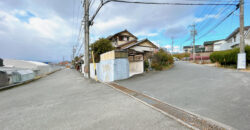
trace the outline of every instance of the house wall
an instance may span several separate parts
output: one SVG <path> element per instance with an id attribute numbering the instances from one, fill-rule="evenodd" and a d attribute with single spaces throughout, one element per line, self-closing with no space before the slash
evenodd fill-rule
<path id="1" fill-rule="evenodd" d="M 135 40 L 137 38 L 132 37 L 129 33 L 125 32 L 122 33 L 118 36 L 117 36 L 114 38 L 118 40 L 117 41 L 116 43 L 115 40 L 113 41 L 112 42 L 113 45 L 120 45 L 125 43 L 129 41 Z M 120 41 L 119 39 L 119 36 L 129 36 L 129 40 L 127 41 L 128 40 L 122 41 L 124 40 Z"/>
<path id="2" fill-rule="evenodd" d="M 96 75 L 98 80 L 100 76 L 99 70 L 101 69 L 99 69 L 100 65 L 100 63 L 95 63 L 96 65 L 96 73 L 94 69 L 94 64 L 92 63 L 90 63 L 90 77 L 94 79 L 95 79 Z"/>
<path id="3" fill-rule="evenodd" d="M 117 80 L 127 79 L 129 76 L 129 63 L 127 58 L 120 58 L 118 59 L 104 60 L 99 63 L 96 64 L 96 73 L 97 79 L 103 82 L 111 82 Z M 90 77 L 94 79 L 95 79 L 95 74 L 94 65 L 92 62 L 90 65 Z"/>
<path id="4" fill-rule="evenodd" d="M 133 41 L 121 47 L 121 49 L 123 49 L 137 42 L 138 41 Z"/>
<path id="5" fill-rule="evenodd" d="M 240 43 L 240 35 L 239 31 L 236 35 L 235 33 L 235 37 L 236 38 L 232 37 L 226 41 L 228 43 L 225 45 L 229 46 L 231 46 L 226 48 L 232 49 L 232 46 L 236 46 L 235 45 Z M 247 39 L 249 39 L 247 35 L 245 38 L 245 43 L 246 45 L 250 45 L 249 40 Z M 245 30 L 244 33 L 245 34 L 248 32 Z"/>
<path id="6" fill-rule="evenodd" d="M 193 48 L 184 48 L 183 50 L 187 53 L 191 53 L 192 49 Z"/>
<path id="7" fill-rule="evenodd" d="M 245 39 L 245 43 L 246 45 L 250 45 L 250 37 L 249 39 Z"/>
<path id="8" fill-rule="evenodd" d="M 227 43 L 227 42 L 223 44 L 222 43 L 220 47 L 220 51 L 232 49 L 231 47 L 231 43 Z"/>
<path id="9" fill-rule="evenodd" d="M 97 63 L 96 66 L 96 71 L 97 79 L 103 82 L 111 82 L 117 80 L 125 79 L 129 77 L 129 62 L 127 56 L 127 54 L 122 54 L 125 52 L 121 52 L 111 51 L 101 55 L 101 59 L 100 63 Z M 90 65 L 90 77 L 94 79 L 95 79 L 95 74 L 94 65 L 92 62 Z"/>
<path id="10" fill-rule="evenodd" d="M 213 50 L 213 45 L 205 45 L 205 52 L 212 52 Z"/>
<path id="11" fill-rule="evenodd" d="M 150 51 L 154 52 L 155 50 L 155 48 L 148 47 L 142 46 L 137 46 L 130 48 L 133 49 L 133 50 L 141 52 L 146 51 Z"/>
<path id="12" fill-rule="evenodd" d="M 245 43 L 246 45 L 250 45 L 250 28 L 245 39 Z"/>
<path id="13" fill-rule="evenodd" d="M 120 80 L 129 78 L 129 63 L 128 58 L 118 58 L 120 59 L 115 59 L 114 64 L 114 81 L 116 80 Z"/>
<path id="14" fill-rule="evenodd" d="M 139 74 L 144 72 L 144 62 L 142 61 L 135 61 L 133 62 L 129 62 L 129 75 L 131 76 L 135 74 Z"/>
<path id="15" fill-rule="evenodd" d="M 220 40 L 222 41 L 218 41 L 214 43 L 214 45 L 213 50 L 216 51 L 221 51 L 222 50 L 221 46 L 227 42 L 224 40 Z"/>

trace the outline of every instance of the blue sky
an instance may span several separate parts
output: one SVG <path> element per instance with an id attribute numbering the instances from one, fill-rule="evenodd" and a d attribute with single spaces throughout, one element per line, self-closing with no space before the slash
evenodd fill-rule
<path id="1" fill-rule="evenodd" d="M 234 14 L 229 17 L 211 32 L 206 35 L 198 40 L 196 38 L 196 43 L 197 45 L 201 45 L 205 42 L 203 41 L 208 41 L 224 39 L 238 27 L 239 27 L 239 10 L 236 10 Z M 233 10 L 236 8 L 233 5 L 232 7 L 228 7 L 228 9 L 217 18 L 212 18 L 205 20 L 202 22 L 196 23 L 196 27 L 198 27 L 197 31 L 198 35 L 195 37 L 198 38 L 210 29 L 216 24 L 223 18 Z M 217 14 L 216 8 L 218 10 L 219 10 L 224 7 L 217 6 L 219 7 L 209 6 L 202 6 L 197 8 L 196 9 L 194 13 L 194 14 L 197 18 L 207 16 L 205 15 Z M 161 32 L 159 35 L 152 37 L 149 38 L 150 40 L 159 42 L 160 46 L 166 46 L 171 47 L 172 43 L 171 36 L 166 36 L 166 32 Z M 187 32 L 182 36 L 174 38 L 174 45 L 177 46 L 181 47 L 189 45 L 193 44 L 192 43 L 192 39 L 186 41 L 189 37 L 191 32 Z M 245 8 L 245 26 L 249 26 L 250 24 L 250 15 L 247 13 L 250 12 L 250 5 L 246 3 Z M 214 8 L 214 10 L 207 12 L 202 10 L 211 9 L 209 8 Z M 191 31 L 191 27 L 186 27 L 187 31 Z M 176 51 L 180 51 L 179 47 Z M 203 26 L 206 25 L 208 26 Z"/>
<path id="2" fill-rule="evenodd" d="M 28 11 L 23 11 L 19 13 L 16 13 L 15 16 L 22 22 L 29 23 L 29 19 L 33 18 L 31 17 L 37 17 L 35 15 Z"/>
<path id="3" fill-rule="evenodd" d="M 70 60 L 72 56 L 72 46 L 74 45 L 78 47 L 78 54 L 82 54 L 84 50 L 81 46 L 83 37 L 79 35 L 81 22 L 83 14 L 83 10 L 81 4 L 81 0 L 24 0 L 20 1 L 14 0 L 0 0 L 0 57 L 5 58 L 29 60 L 42 61 L 50 61 L 57 62 L 63 59 Z M 91 43 L 101 37 L 105 37 L 125 29 L 129 30 L 130 32 L 139 37 L 139 39 L 148 38 L 156 44 L 163 47 L 171 48 L 171 37 L 174 37 L 174 45 L 175 51 L 180 51 L 180 47 L 191 44 L 191 41 L 184 42 L 190 35 L 190 29 L 189 25 L 196 23 L 198 33 L 197 38 L 211 28 L 236 7 L 230 6 L 231 7 L 222 6 L 191 6 L 141 5 L 114 3 L 111 2 L 104 6 L 99 13 L 90 29 L 91 33 L 90 37 Z M 219 26 L 210 33 L 196 42 L 197 44 L 201 45 L 204 41 L 222 39 L 226 38 L 233 30 L 239 26 L 239 11 L 236 11 L 233 15 L 228 18 Z M 250 12 L 250 2 L 246 1 L 245 8 L 245 26 L 250 25 L 250 15 L 247 13 Z M 99 4 L 97 0 L 90 7 L 90 15 L 92 15 Z M 178 0 L 168 0 L 168 2 L 189 2 L 191 3 L 196 2 L 200 3 L 202 0 L 198 1 Z M 165 1 L 167 0 L 154 0 L 157 2 Z M 218 0 L 210 0 L 215 2 Z"/>

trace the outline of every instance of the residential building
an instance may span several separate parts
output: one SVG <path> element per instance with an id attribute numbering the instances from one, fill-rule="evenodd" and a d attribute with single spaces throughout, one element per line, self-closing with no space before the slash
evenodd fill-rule
<path id="1" fill-rule="evenodd" d="M 157 46 L 152 42 L 146 38 L 141 40 L 137 40 L 139 39 L 127 30 L 124 30 L 108 37 L 108 39 L 112 41 L 112 45 L 117 49 L 115 50 L 124 50 L 128 52 L 129 58 L 130 60 L 135 59 L 133 60 L 141 59 L 141 60 L 145 59 L 145 56 L 151 55 L 156 52 L 158 51 L 159 47 Z M 134 58 L 131 58 L 132 57 Z"/>
<path id="2" fill-rule="evenodd" d="M 225 40 L 230 47 L 232 48 L 239 47 L 240 39 L 240 37 L 239 28 L 238 28 L 234 30 Z M 250 29 L 250 26 L 245 26 L 244 28 L 245 40 L 246 38 L 245 42 L 246 45 L 250 45 L 249 40 L 250 39 L 247 39 L 248 36 L 246 35 L 250 35 L 249 33 Z"/>
<path id="3" fill-rule="evenodd" d="M 128 52 L 128 55 L 130 76 L 136 74 L 145 72 L 144 71 L 144 60 L 148 60 L 151 61 L 151 58 L 154 53 L 158 51 L 159 47 L 154 44 L 154 43 L 147 39 L 137 40 L 139 39 L 127 30 L 124 30 L 108 37 L 106 38 L 112 41 L 112 45 L 114 46 L 117 51 L 120 50 L 127 52 Z"/>
<path id="4" fill-rule="evenodd" d="M 220 51 L 224 49 L 231 49 L 229 48 L 228 48 L 225 46 L 226 44 L 225 45 L 226 41 L 224 39 L 223 40 L 219 40 L 215 42 L 214 41 L 213 51 Z"/>
<path id="5" fill-rule="evenodd" d="M 200 45 L 195 45 L 195 53 L 198 53 L 206 51 L 205 50 L 204 46 Z M 192 53 L 193 51 L 193 46 L 183 46 L 183 49 L 185 53 Z"/>
<path id="6" fill-rule="evenodd" d="M 214 43 L 219 41 L 220 40 L 215 40 L 213 41 L 205 41 L 203 45 L 204 45 L 205 49 L 205 52 L 213 52 L 214 50 Z"/>
<path id="7" fill-rule="evenodd" d="M 108 37 L 106 38 L 109 39 L 112 43 L 112 44 L 114 47 L 121 46 L 124 44 L 128 44 L 128 42 L 136 42 L 138 38 L 131 33 L 125 29 L 125 30 L 122 31 Z"/>
<path id="8" fill-rule="evenodd" d="M 229 50 L 230 49 L 234 48 L 239 47 L 240 39 L 240 37 L 239 28 L 235 29 L 225 40 L 221 40 L 214 43 L 216 43 L 216 46 L 214 46 L 215 51 Z M 245 45 L 250 45 L 250 26 L 246 26 L 244 27 Z"/>
<path id="9" fill-rule="evenodd" d="M 183 51 L 186 53 L 191 53 L 193 46 L 183 46 Z"/>

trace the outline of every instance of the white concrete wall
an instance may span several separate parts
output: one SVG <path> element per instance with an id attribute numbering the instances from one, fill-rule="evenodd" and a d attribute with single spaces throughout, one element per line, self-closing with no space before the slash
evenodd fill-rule
<path id="1" fill-rule="evenodd" d="M 127 58 L 120 58 L 116 59 L 106 60 L 101 60 L 99 64 L 98 62 L 96 65 L 96 69 L 97 79 L 104 82 L 111 82 L 116 80 L 120 80 L 124 79 L 129 78 L 129 63 Z M 90 77 L 94 79 L 95 79 L 95 75 L 94 66 L 92 62 L 90 65 Z"/>
<path id="2" fill-rule="evenodd" d="M 144 72 L 144 62 L 142 61 L 137 61 L 135 62 L 129 62 L 129 75 L 132 76 L 136 74 L 139 74 Z"/>
<path id="3" fill-rule="evenodd" d="M 94 69 L 94 64 L 92 63 L 90 63 L 90 77 L 93 79 L 95 79 L 96 75 L 97 77 L 98 67 L 99 63 L 96 63 L 96 73 Z"/>

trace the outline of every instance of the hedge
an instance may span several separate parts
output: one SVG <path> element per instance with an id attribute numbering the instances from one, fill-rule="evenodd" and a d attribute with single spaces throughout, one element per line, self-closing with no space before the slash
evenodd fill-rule
<path id="1" fill-rule="evenodd" d="M 152 63 L 151 65 L 153 69 L 158 70 L 163 70 L 164 68 L 165 67 L 169 65 L 174 63 L 173 57 L 162 49 L 161 48 L 158 52 L 153 55 L 152 59 Z"/>
<path id="2" fill-rule="evenodd" d="M 178 54 L 173 54 L 173 57 L 175 57 L 181 60 L 185 57 L 190 57 L 190 54 L 188 53 L 180 53 Z"/>
<path id="3" fill-rule="evenodd" d="M 237 63 L 237 56 L 239 52 L 239 48 L 234 48 L 234 49 L 222 51 L 219 51 L 211 53 L 210 58 L 211 62 L 214 62 L 212 63 L 216 62 L 220 63 L 222 65 L 236 65 Z M 246 46 L 245 48 L 246 56 L 247 63 L 250 63 L 250 46 Z"/>

